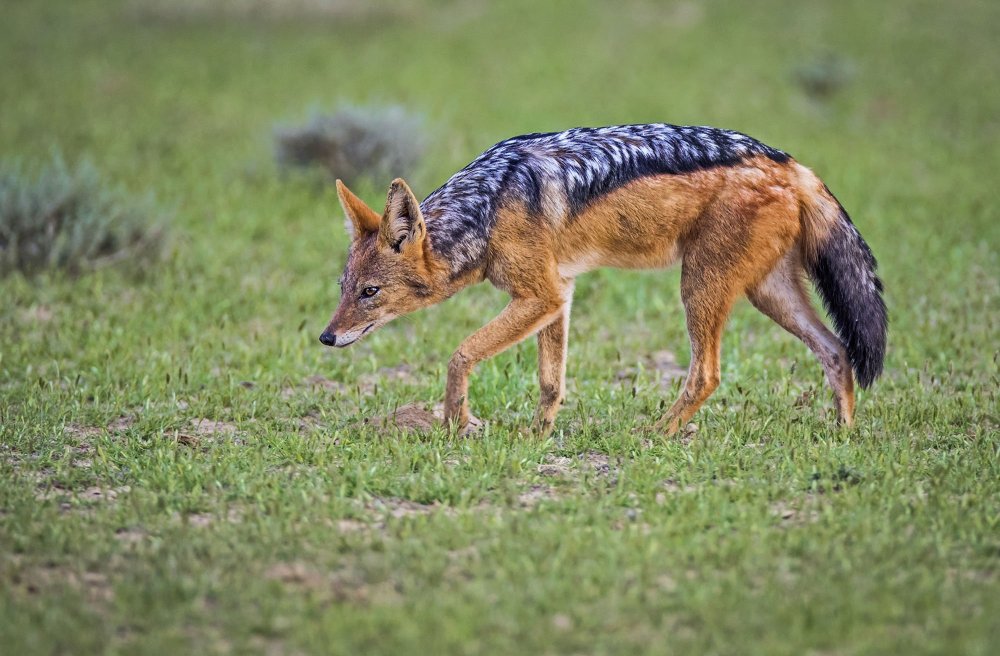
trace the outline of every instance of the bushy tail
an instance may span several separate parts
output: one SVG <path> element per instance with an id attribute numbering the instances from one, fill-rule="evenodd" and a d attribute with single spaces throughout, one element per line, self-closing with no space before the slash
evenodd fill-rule
<path id="1" fill-rule="evenodd" d="M 810 277 L 819 290 L 827 310 L 844 345 L 860 386 L 867 389 L 881 373 L 886 347 L 888 324 L 887 310 L 882 296 L 883 286 L 876 273 L 877 263 L 871 250 L 851 221 L 847 213 L 830 191 L 808 169 L 804 169 L 815 184 L 803 184 L 807 191 L 801 201 L 806 267 Z"/>

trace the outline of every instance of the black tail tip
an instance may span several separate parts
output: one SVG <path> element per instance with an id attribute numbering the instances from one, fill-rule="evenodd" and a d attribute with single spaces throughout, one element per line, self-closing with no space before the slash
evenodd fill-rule
<path id="1" fill-rule="evenodd" d="M 855 361 L 852 357 L 852 364 L 858 385 L 863 389 L 867 389 L 871 387 L 876 380 L 880 377 L 883 371 L 882 354 L 878 354 L 875 359 L 871 360 L 867 359 L 860 361 Z"/>
<path id="2" fill-rule="evenodd" d="M 881 296 L 868 297 L 867 307 L 862 306 L 862 312 L 846 316 L 842 313 L 833 313 L 848 354 L 858 384 L 863 390 L 868 388 L 882 375 L 886 350 L 888 327 L 888 319 L 887 310 Z"/>

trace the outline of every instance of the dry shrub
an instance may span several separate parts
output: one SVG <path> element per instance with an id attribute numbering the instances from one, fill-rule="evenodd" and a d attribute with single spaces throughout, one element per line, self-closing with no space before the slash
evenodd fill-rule
<path id="1" fill-rule="evenodd" d="M 331 114 L 314 113 L 306 123 L 297 127 L 280 127 L 275 130 L 275 154 L 280 167 L 321 167 L 331 178 L 341 178 L 350 185 L 365 180 L 381 185 L 391 178 L 411 176 L 424 152 L 423 119 L 400 106 L 379 107 L 344 106 Z"/>
<path id="2" fill-rule="evenodd" d="M 855 73 L 855 66 L 850 60 L 836 53 L 823 53 L 806 59 L 794 68 L 794 79 L 798 86 L 810 97 L 817 100 L 828 99 L 852 81 Z"/>
<path id="3" fill-rule="evenodd" d="M 165 221 L 155 208 L 152 198 L 135 199 L 128 196 L 120 189 L 107 184 L 92 163 L 86 160 L 71 168 L 59 154 L 54 154 L 48 163 L 33 173 L 19 163 L 0 163 L 0 276 L 19 271 L 29 276 L 45 270 L 59 269 L 74 274 L 125 261 L 147 261 L 162 253 Z"/>

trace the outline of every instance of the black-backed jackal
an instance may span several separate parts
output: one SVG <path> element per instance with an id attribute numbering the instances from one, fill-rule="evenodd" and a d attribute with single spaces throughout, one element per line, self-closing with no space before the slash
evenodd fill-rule
<path id="1" fill-rule="evenodd" d="M 670 435 L 682 427 L 720 384 L 720 341 L 732 304 L 744 294 L 762 312 L 805 343 L 819 359 L 834 392 L 839 420 L 850 425 L 855 407 L 852 370 L 865 388 L 881 373 L 887 333 L 887 315 L 874 257 L 838 201 L 814 174 L 784 153 L 737 132 L 711 128 L 655 124 L 574 129 L 559 133 L 524 135 L 494 145 L 420 203 L 402 179 L 392 182 L 384 211 L 377 214 L 338 180 L 337 189 L 354 238 L 343 275 L 341 303 L 319 341 L 339 348 L 353 343 L 394 318 L 441 301 L 464 287 L 486 279 L 513 298 L 499 315 L 464 341 L 449 361 L 445 399 L 445 419 L 463 433 L 479 425 L 468 409 L 468 378 L 476 364 L 535 334 L 538 340 L 540 401 L 534 424 L 542 434 L 549 432 L 564 396 L 568 324 L 575 276 L 597 267 L 658 268 L 681 262 L 681 289 L 691 347 L 690 367 L 681 395 L 656 426 Z M 840 337 L 826 328 L 809 302 L 803 280 L 808 277 L 817 286 Z"/>

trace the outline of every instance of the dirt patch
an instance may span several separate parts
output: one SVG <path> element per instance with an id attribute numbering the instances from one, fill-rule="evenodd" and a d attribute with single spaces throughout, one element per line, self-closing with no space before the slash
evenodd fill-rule
<path id="1" fill-rule="evenodd" d="M 357 533 L 365 531 L 369 529 L 369 525 L 367 523 L 354 519 L 340 519 L 335 521 L 335 526 L 340 533 Z"/>
<path id="2" fill-rule="evenodd" d="M 107 575 L 99 572 L 80 572 L 64 566 L 54 565 L 44 565 L 35 567 L 29 567 L 13 574 L 11 578 L 14 587 L 22 590 L 30 595 L 56 594 L 68 588 L 80 592 L 89 602 L 103 605 L 113 601 L 113 590 Z"/>
<path id="3" fill-rule="evenodd" d="M 540 475 L 550 477 L 554 476 L 570 478 L 580 475 L 608 476 L 617 473 L 618 469 L 617 465 L 613 463 L 608 455 L 594 451 L 588 451 L 572 457 L 554 455 L 550 454 L 545 457 L 545 461 L 536 468 Z"/>
<path id="4" fill-rule="evenodd" d="M 387 531 L 391 520 L 418 518 L 440 514 L 450 517 L 456 516 L 458 512 L 455 508 L 441 504 L 440 502 L 426 503 L 395 497 L 375 497 L 358 505 L 356 517 L 325 520 L 326 525 L 336 529 L 340 534 L 361 534 L 368 535 Z"/>
<path id="5" fill-rule="evenodd" d="M 574 469 L 574 459 L 564 456 L 554 456 L 550 454 L 545 457 L 545 462 L 537 466 L 538 473 L 543 476 L 558 476 L 567 477 L 571 475 Z"/>
<path id="6" fill-rule="evenodd" d="M 303 383 L 313 389 L 320 389 L 340 393 L 348 391 L 348 387 L 343 383 L 329 379 L 321 375 L 313 375 L 304 379 Z"/>
<path id="7" fill-rule="evenodd" d="M 341 382 L 333 380 L 319 374 L 315 374 L 304 378 L 299 385 L 290 385 L 283 388 L 281 392 L 282 398 L 287 399 L 293 398 L 304 388 L 314 392 L 326 392 L 338 395 L 347 393 L 351 390 L 349 386 Z"/>
<path id="8" fill-rule="evenodd" d="M 618 467 L 608 455 L 594 451 L 589 451 L 573 456 L 564 456 L 547 454 L 543 462 L 537 466 L 536 470 L 540 476 L 561 481 L 578 481 L 582 479 L 608 477 L 613 485 L 618 472 Z M 535 483 L 520 493 L 517 498 L 518 505 L 523 508 L 533 508 L 543 501 L 559 500 L 564 494 L 557 485 L 545 483 Z"/>
<path id="9" fill-rule="evenodd" d="M 439 512 L 450 516 L 455 514 L 455 509 L 436 502 L 429 504 L 425 504 L 401 498 L 382 498 L 376 497 L 365 505 L 366 511 L 381 517 L 403 518 L 428 515 Z"/>
<path id="10" fill-rule="evenodd" d="M 19 313 L 19 317 L 22 323 L 37 324 L 44 324 L 49 322 L 53 319 L 54 314 L 50 306 L 42 304 L 32 306 L 27 308 L 23 308 Z"/>
<path id="11" fill-rule="evenodd" d="M 126 528 L 120 528 L 115 533 L 115 539 L 124 544 L 137 544 L 142 542 L 149 538 L 149 533 L 140 527 L 130 527 Z"/>
<path id="12" fill-rule="evenodd" d="M 622 381 L 635 381 L 642 371 L 648 371 L 653 373 L 660 388 L 666 390 L 673 388 L 675 381 L 682 380 L 687 376 L 687 370 L 677 363 L 676 357 L 671 351 L 661 350 L 645 356 L 641 365 L 621 369 L 615 374 L 616 379 Z"/>
<path id="13" fill-rule="evenodd" d="M 428 432 L 443 425 L 443 404 L 438 404 L 430 408 L 425 404 L 414 403 L 400 406 L 385 416 L 378 416 L 365 420 L 366 423 L 378 428 L 387 429 L 394 428 L 406 432 Z"/>
<path id="14" fill-rule="evenodd" d="M 201 513 L 174 514 L 174 519 L 193 527 L 201 528 L 205 528 L 221 522 L 232 524 L 237 524 L 243 521 L 244 513 L 242 509 L 237 507 L 231 507 L 226 510 L 225 514 Z"/>
<path id="15" fill-rule="evenodd" d="M 226 435 L 235 435 L 238 430 L 237 426 L 233 423 L 200 418 L 190 420 L 190 423 L 196 433 L 203 436 Z"/>
<path id="16" fill-rule="evenodd" d="M 802 525 L 814 523 L 818 521 L 820 517 L 820 513 L 818 509 L 814 508 L 805 508 L 800 505 L 783 500 L 779 500 L 771 504 L 769 510 L 771 515 L 781 520 L 782 524 L 798 525 Z"/>
<path id="17" fill-rule="evenodd" d="M 203 418 L 196 418 L 189 421 L 187 429 L 175 431 L 174 435 L 177 443 L 187 446 L 194 447 L 204 443 L 210 443 L 223 440 L 232 439 L 235 444 L 241 445 L 243 441 L 239 429 L 234 423 Z"/>
<path id="18" fill-rule="evenodd" d="M 112 488 L 93 486 L 88 487 L 81 491 L 74 490 L 53 479 L 55 472 L 48 469 L 30 473 L 29 478 L 33 479 L 36 483 L 35 499 L 41 501 L 60 500 L 60 509 L 66 511 L 103 503 L 112 503 L 122 496 L 130 492 L 130 486 L 126 485 Z"/>
<path id="19" fill-rule="evenodd" d="M 80 449 L 90 452 L 91 448 L 90 442 L 95 438 L 101 436 L 105 431 L 114 434 L 126 431 L 136 423 L 137 419 L 131 415 L 122 415 L 108 423 L 106 427 L 92 426 L 86 426 L 73 422 L 66 424 L 63 430 L 65 436 Z"/>
<path id="20" fill-rule="evenodd" d="M 662 483 L 662 487 L 669 493 L 692 493 L 697 491 L 698 487 L 694 485 L 682 485 L 673 479 L 667 479 Z"/>
<path id="21" fill-rule="evenodd" d="M 317 596 L 322 600 L 358 604 L 377 604 L 396 603 L 401 601 L 401 595 L 391 581 L 368 582 L 360 571 L 349 568 L 341 568 L 329 570 L 316 565 L 296 561 L 276 563 L 267 568 L 263 574 L 266 579 L 279 583 L 283 587 Z"/>
<path id="22" fill-rule="evenodd" d="M 114 488 L 103 488 L 95 486 L 89 487 L 78 495 L 81 500 L 92 502 L 110 502 L 115 500 L 120 496 L 130 492 L 130 486 L 127 485 Z"/>
<path id="23" fill-rule="evenodd" d="M 305 415 L 298 418 L 295 423 L 297 432 L 302 433 L 310 433 L 316 431 L 324 430 L 328 428 L 328 424 L 321 420 L 319 413 L 315 411 L 311 411 Z M 334 439 L 334 444 L 338 443 L 339 440 Z"/>
<path id="24" fill-rule="evenodd" d="M 530 509 L 535 507 L 544 501 L 552 501 L 560 499 L 562 495 L 558 489 L 552 486 L 543 484 L 534 484 L 518 495 L 517 500 L 520 507 Z"/>
<path id="25" fill-rule="evenodd" d="M 283 388 L 281 393 L 283 398 L 287 399 L 295 396 L 301 387 L 308 388 L 313 391 L 323 391 L 335 394 L 341 395 L 350 393 L 355 387 L 362 396 L 370 396 L 377 395 L 382 386 L 400 383 L 415 383 L 415 378 L 412 367 L 406 363 L 391 367 L 383 367 L 372 373 L 359 376 L 356 381 L 344 382 L 332 380 L 319 374 L 306 377 L 302 382 L 301 386 L 291 386 Z"/>
<path id="26" fill-rule="evenodd" d="M 98 427 L 85 426 L 75 423 L 69 423 L 64 428 L 64 435 L 77 444 L 85 443 L 101 434 L 102 430 Z"/>
<path id="27" fill-rule="evenodd" d="M 379 390 L 379 386 L 387 384 L 411 383 L 415 382 L 415 378 L 412 366 L 405 364 L 401 364 L 393 367 L 382 367 L 372 374 L 361 375 L 358 380 L 358 387 L 361 393 L 366 396 L 377 395 Z"/>
<path id="28" fill-rule="evenodd" d="M 114 433 L 120 433 L 125 431 L 132 427 L 136 423 L 137 419 L 135 416 L 127 415 L 123 415 L 110 422 L 107 427 L 107 431 Z"/>
<path id="29" fill-rule="evenodd" d="M 453 468 L 468 464 L 471 460 L 471 456 L 467 454 L 453 454 L 447 456 L 442 459 L 442 463 L 448 467 Z"/>

